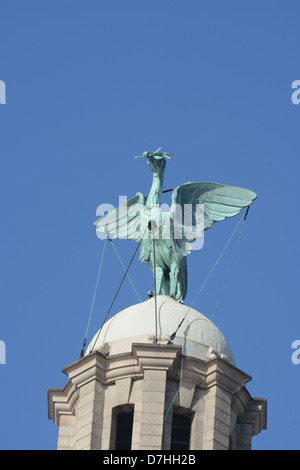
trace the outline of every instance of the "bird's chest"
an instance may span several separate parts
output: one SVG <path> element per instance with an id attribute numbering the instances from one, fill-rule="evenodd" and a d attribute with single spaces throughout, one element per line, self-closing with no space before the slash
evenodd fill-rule
<path id="1" fill-rule="evenodd" d="M 171 249 L 168 245 L 165 240 L 161 239 L 149 240 L 143 240 L 141 244 L 141 255 L 140 260 L 143 262 L 147 262 L 153 270 L 154 264 L 157 268 L 159 266 L 165 270 L 169 270 L 170 266 L 171 258 L 172 252 L 171 254 Z"/>

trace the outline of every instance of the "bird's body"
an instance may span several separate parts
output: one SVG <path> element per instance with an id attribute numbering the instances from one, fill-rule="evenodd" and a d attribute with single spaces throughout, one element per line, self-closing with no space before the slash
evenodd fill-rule
<path id="1" fill-rule="evenodd" d="M 156 288 L 156 292 L 171 296 L 179 302 L 183 302 L 187 291 L 187 267 L 186 256 L 181 256 L 174 252 L 172 245 L 165 240 L 161 239 L 154 239 L 150 238 L 141 240 L 140 257 L 140 261 L 148 264 L 153 273 L 155 269 Z"/>
<path id="2" fill-rule="evenodd" d="M 144 152 L 143 157 L 145 157 L 153 175 L 152 185 L 148 196 L 146 197 L 139 193 L 123 205 L 96 221 L 97 231 L 111 234 L 117 238 L 135 239 L 140 245 L 140 262 L 148 264 L 155 275 L 156 283 L 156 292 L 168 295 L 180 302 L 184 301 L 187 291 L 187 256 L 191 251 L 191 242 L 203 236 L 206 229 L 211 228 L 213 223 L 238 214 L 242 208 L 249 206 L 257 196 L 254 192 L 247 189 L 215 183 L 186 183 L 174 189 L 171 208 L 170 212 L 164 212 L 161 207 L 161 198 L 163 190 L 163 181 L 166 164 L 166 158 L 170 158 L 172 154 L 159 153 L 159 149 L 155 152 Z M 189 210 L 187 218 L 185 212 L 186 206 Z"/>

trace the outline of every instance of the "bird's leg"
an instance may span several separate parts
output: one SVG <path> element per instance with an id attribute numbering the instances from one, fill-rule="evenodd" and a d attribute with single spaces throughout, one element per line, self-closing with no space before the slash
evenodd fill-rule
<path id="1" fill-rule="evenodd" d="M 177 285 L 179 270 L 179 268 L 177 264 L 176 263 L 172 263 L 170 269 L 170 296 L 174 298 L 176 297 Z"/>
<path id="2" fill-rule="evenodd" d="M 162 279 L 162 283 L 161 290 L 163 295 L 169 296 L 170 294 L 170 285 L 169 272 L 164 272 L 163 278 Z"/>
<path id="3" fill-rule="evenodd" d="M 183 303 L 184 299 L 182 294 L 181 283 L 179 282 L 177 282 L 177 289 L 175 299 L 176 300 L 180 303 Z"/>
<path id="4" fill-rule="evenodd" d="M 162 283 L 163 277 L 163 268 L 162 268 L 158 266 L 155 269 L 156 290 L 156 294 L 159 295 L 161 290 Z"/>

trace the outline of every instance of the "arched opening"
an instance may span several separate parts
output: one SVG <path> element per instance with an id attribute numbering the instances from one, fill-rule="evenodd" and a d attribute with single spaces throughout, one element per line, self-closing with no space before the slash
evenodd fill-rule
<path id="1" fill-rule="evenodd" d="M 191 417 L 189 416 L 176 413 L 173 413 L 172 425 L 171 440 L 171 445 L 170 450 L 190 450 L 190 444 L 191 422 Z"/>
<path id="2" fill-rule="evenodd" d="M 110 446 L 112 450 L 131 450 L 132 433 L 133 425 L 133 420 L 134 410 L 133 406 L 127 405 L 115 407 L 113 411 L 112 422 L 112 430 L 111 439 L 112 445 Z"/>

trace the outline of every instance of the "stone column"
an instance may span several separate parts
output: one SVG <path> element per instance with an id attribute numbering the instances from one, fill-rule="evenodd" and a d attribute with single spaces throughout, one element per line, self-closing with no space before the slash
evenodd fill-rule
<path id="1" fill-rule="evenodd" d="M 166 345 L 133 345 L 133 357 L 136 358 L 139 365 L 143 370 L 143 383 L 141 399 L 140 403 L 136 403 L 135 408 L 133 432 L 132 450 L 161 450 L 163 443 L 164 425 L 165 405 L 166 389 L 167 373 L 174 364 L 174 362 L 181 352 L 181 347 Z"/>
<path id="2" fill-rule="evenodd" d="M 73 447 L 77 450 L 100 450 L 103 420 L 104 392 L 105 360 L 106 359 L 99 354 L 86 357 L 82 360 L 77 361 L 64 369 L 77 393 L 76 418 L 74 421 L 73 436 Z M 62 436 L 59 435 L 58 447 L 61 447 L 61 440 Z"/>
<path id="3" fill-rule="evenodd" d="M 252 398 L 244 387 L 233 397 L 232 404 L 231 436 L 231 450 L 251 450 L 252 444 L 252 437 L 260 433 L 262 429 L 266 429 L 267 425 L 267 401 L 263 398 Z"/>
<path id="4" fill-rule="evenodd" d="M 74 412 L 79 395 L 78 391 L 73 384 L 69 381 L 63 389 L 49 389 L 48 394 L 48 416 L 53 419 L 54 423 L 59 427 L 57 450 L 69 450 L 75 448 L 75 439 L 76 425 L 75 412 Z"/>
<path id="5" fill-rule="evenodd" d="M 235 394 L 240 391 L 251 378 L 246 374 L 234 367 L 229 365 L 223 360 L 216 358 L 206 363 L 206 372 L 205 389 L 206 387 L 205 400 L 204 420 L 203 429 L 203 450 L 228 450 L 230 447 L 230 441 L 231 435 L 230 430 L 232 407 L 232 401 Z"/>

